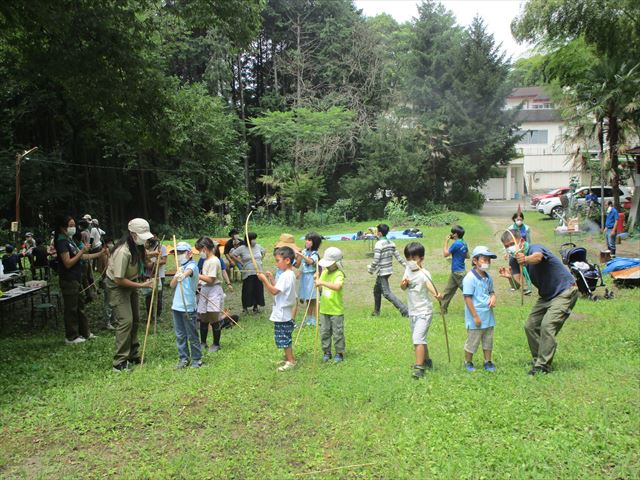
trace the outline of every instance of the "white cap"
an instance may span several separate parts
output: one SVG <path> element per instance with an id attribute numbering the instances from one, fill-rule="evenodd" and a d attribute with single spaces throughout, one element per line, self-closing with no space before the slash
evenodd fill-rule
<path id="1" fill-rule="evenodd" d="M 131 233 L 135 233 L 142 239 L 146 241 L 153 237 L 153 235 L 150 231 L 150 227 L 148 222 L 144 219 L 140 218 L 136 218 L 131 220 L 128 224 L 128 229 Z"/>
<path id="2" fill-rule="evenodd" d="M 339 263 L 339 267 L 341 266 L 339 262 L 343 259 L 343 255 L 340 249 L 336 247 L 328 247 L 325 251 L 322 259 L 318 263 L 319 266 L 324 267 L 329 267 L 335 263 Z"/>
<path id="3" fill-rule="evenodd" d="M 476 246 L 473 251 L 472 254 L 472 258 L 474 258 L 478 256 L 482 256 L 495 259 L 497 255 L 493 253 L 485 246 Z"/>
<path id="4" fill-rule="evenodd" d="M 87 220 L 90 221 L 91 221 L 92 218 L 90 214 L 85 214 L 82 218 Z"/>

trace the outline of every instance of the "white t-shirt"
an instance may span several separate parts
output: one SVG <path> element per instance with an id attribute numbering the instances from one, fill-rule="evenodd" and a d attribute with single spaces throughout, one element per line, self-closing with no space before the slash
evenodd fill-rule
<path id="1" fill-rule="evenodd" d="M 274 322 L 286 322 L 292 320 L 292 311 L 296 301 L 295 273 L 290 268 L 282 273 L 280 275 L 274 287 L 280 292 L 274 296 L 274 303 L 270 320 Z"/>
<path id="2" fill-rule="evenodd" d="M 407 290 L 408 300 L 408 307 L 409 315 L 413 316 L 420 315 L 427 315 L 432 313 L 432 303 L 429 297 L 429 292 L 427 288 L 427 284 L 431 279 L 430 273 L 425 270 L 421 269 L 413 271 L 407 266 L 402 279 L 408 279 L 409 283 Z"/>
<path id="3" fill-rule="evenodd" d="M 220 260 L 214 255 L 206 259 L 203 265 L 201 273 L 203 275 L 216 278 L 219 284 L 222 280 L 222 272 Z M 202 281 L 199 283 L 203 284 L 206 283 Z"/>
<path id="4" fill-rule="evenodd" d="M 102 245 L 102 236 L 105 232 L 100 229 L 97 227 L 92 227 L 90 231 L 90 239 L 93 239 L 92 246 L 92 248 L 100 248 Z"/>

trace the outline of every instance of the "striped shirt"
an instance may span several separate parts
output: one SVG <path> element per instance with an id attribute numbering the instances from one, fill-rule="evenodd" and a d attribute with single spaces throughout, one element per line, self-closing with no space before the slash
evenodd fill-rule
<path id="1" fill-rule="evenodd" d="M 406 260 L 402 258 L 398 252 L 394 243 L 383 237 L 382 239 L 376 242 L 374 249 L 374 255 L 372 263 L 368 267 L 369 273 L 375 273 L 379 276 L 387 276 L 393 274 L 392 257 L 395 257 L 402 265 L 406 267 Z"/>

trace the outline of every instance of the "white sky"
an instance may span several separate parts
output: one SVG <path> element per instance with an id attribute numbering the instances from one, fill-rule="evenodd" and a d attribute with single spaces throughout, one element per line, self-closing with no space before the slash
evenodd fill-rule
<path id="1" fill-rule="evenodd" d="M 530 46 L 525 44 L 519 45 L 511 35 L 510 24 L 513 18 L 517 16 L 526 0 L 440 0 L 447 10 L 451 11 L 457 19 L 457 23 L 462 26 L 468 26 L 477 13 L 483 18 L 489 33 L 493 34 L 497 43 L 501 43 L 504 50 L 515 60 L 524 54 Z M 418 15 L 417 5 L 422 2 L 416 0 L 354 0 L 356 7 L 362 9 L 364 16 L 374 16 L 380 13 L 386 13 L 392 16 L 396 21 L 401 22 L 409 21 Z"/>

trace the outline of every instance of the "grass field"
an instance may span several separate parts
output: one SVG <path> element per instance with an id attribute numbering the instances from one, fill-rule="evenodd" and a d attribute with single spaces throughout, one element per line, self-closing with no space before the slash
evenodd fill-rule
<path id="1" fill-rule="evenodd" d="M 242 329 L 224 330 L 221 351 L 206 355 L 204 369 L 174 371 L 177 355 L 168 309 L 171 294 L 165 289 L 165 311 L 156 336 L 150 337 L 144 367 L 125 375 L 110 372 L 114 336 L 103 328 L 98 301 L 88 307 L 98 339 L 76 346 L 64 347 L 62 327 L 31 333 L 13 333 L 0 339 L 0 478 L 212 478 L 225 479 L 350 478 L 377 479 L 432 478 L 639 478 L 638 434 L 640 429 L 639 344 L 640 298 L 637 291 L 617 288 L 615 300 L 595 302 L 580 300 L 560 334 L 554 372 L 547 376 L 527 377 L 528 349 L 522 327 L 534 298 L 525 298 L 525 307 L 520 306 L 520 294 L 508 291 L 507 282 L 497 278 L 497 264 L 492 269 L 498 289 L 494 359 L 499 371 L 468 373 L 462 369 L 465 333 L 461 294 L 454 298 L 447 317 L 452 359 L 448 364 L 442 322 L 437 312 L 428 337 L 434 368 L 423 381 L 411 379 L 412 347 L 407 322 L 384 300 L 381 317 L 371 318 L 373 278 L 366 273 L 366 242 L 342 242 L 347 277 L 345 294 L 347 354 L 343 364 L 322 364 L 314 352 L 314 331 L 306 328 L 295 351 L 299 363 L 294 370 L 278 374 L 275 367 L 282 354 L 275 348 L 268 311 L 241 319 Z M 440 254 L 447 228 L 425 228 L 426 265 L 441 289 L 447 280 L 449 264 Z M 497 250 L 494 224 L 478 216 L 459 214 L 471 247 L 481 243 Z M 557 251 L 550 222 L 531 216 L 535 237 Z M 258 230 L 260 243 L 269 251 L 280 232 Z M 320 233 L 359 231 L 369 224 L 331 226 Z M 239 283 L 229 296 L 227 304 L 239 312 Z M 391 287 L 404 299 L 400 290 L 401 268 L 396 265 Z"/>

